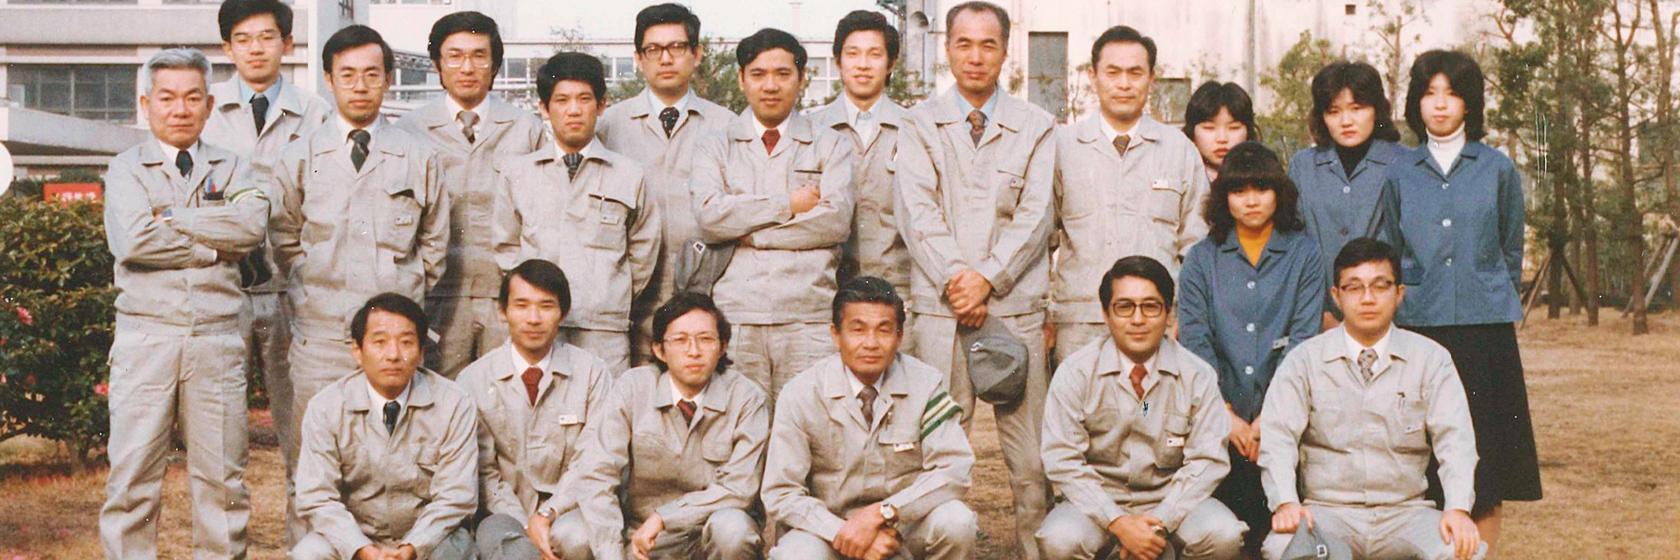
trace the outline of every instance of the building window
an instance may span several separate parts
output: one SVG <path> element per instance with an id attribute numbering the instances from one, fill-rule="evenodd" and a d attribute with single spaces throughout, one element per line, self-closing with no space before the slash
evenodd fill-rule
<path id="1" fill-rule="evenodd" d="M 1356 4 L 1351 3 L 1347 3 L 1344 7 L 1344 13 L 1349 16 L 1356 15 L 1357 9 Z"/>
<path id="2" fill-rule="evenodd" d="M 340 15 L 344 19 L 350 21 L 354 21 L 355 17 L 355 4 L 354 0 L 339 0 L 338 4 Z"/>
<path id="3" fill-rule="evenodd" d="M 138 65 L 37 65 L 15 64 L 8 68 L 9 91 L 14 98 L 28 108 L 86 119 L 128 124 L 136 122 L 137 101 L 136 97 Z"/>

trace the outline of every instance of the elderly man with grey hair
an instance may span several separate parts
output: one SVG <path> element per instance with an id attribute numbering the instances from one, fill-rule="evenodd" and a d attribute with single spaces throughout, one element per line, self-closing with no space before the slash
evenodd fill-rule
<path id="1" fill-rule="evenodd" d="M 229 152 L 199 140 L 213 104 L 207 81 L 212 69 L 204 54 L 192 49 L 165 49 L 151 57 L 141 71 L 142 108 L 153 137 L 113 158 L 107 169 L 104 217 L 117 291 L 114 343 L 110 352 L 110 469 L 99 525 L 100 538 L 107 558 L 156 558 L 156 539 L 166 455 L 172 446 L 171 429 L 178 426 L 186 444 L 196 557 L 243 558 L 250 507 L 243 476 L 247 459 L 245 345 L 239 326 L 248 308 L 240 287 L 239 262 L 263 241 L 270 207 L 263 190 L 248 175 L 246 162 Z"/>

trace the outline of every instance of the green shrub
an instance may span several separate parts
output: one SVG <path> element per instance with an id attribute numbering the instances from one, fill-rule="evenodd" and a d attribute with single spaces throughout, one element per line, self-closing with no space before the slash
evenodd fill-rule
<path id="1" fill-rule="evenodd" d="M 72 451 L 72 464 L 79 468 L 91 460 L 90 453 L 102 448 L 108 436 L 107 387 L 108 370 L 107 357 L 113 336 L 114 300 L 112 257 L 107 248 L 102 221 L 102 206 L 99 202 L 48 203 L 32 197 L 10 196 L 0 199 L 0 441 L 27 434 L 64 442 Z"/>

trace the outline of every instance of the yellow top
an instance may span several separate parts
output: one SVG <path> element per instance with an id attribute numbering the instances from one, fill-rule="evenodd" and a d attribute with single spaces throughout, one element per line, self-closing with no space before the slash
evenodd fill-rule
<path id="1" fill-rule="evenodd" d="M 1235 229 L 1239 243 L 1252 266 L 1257 266 L 1263 250 L 1273 230 L 1273 223 L 1269 222 L 1260 230 L 1252 230 L 1239 224 Z"/>

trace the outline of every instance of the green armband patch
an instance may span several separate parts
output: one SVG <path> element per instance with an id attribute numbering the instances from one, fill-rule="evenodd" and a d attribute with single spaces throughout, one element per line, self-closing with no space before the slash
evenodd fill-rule
<path id="1" fill-rule="evenodd" d="M 265 200 L 269 199 L 261 189 L 255 188 L 247 188 L 231 194 L 228 199 L 230 203 L 237 203 L 246 198 L 253 196 Z"/>
<path id="2" fill-rule="evenodd" d="M 919 439 L 924 439 L 945 421 L 961 413 L 962 409 L 951 399 L 948 393 L 943 391 L 930 398 L 927 402 L 920 420 L 920 434 Z"/>

